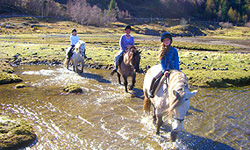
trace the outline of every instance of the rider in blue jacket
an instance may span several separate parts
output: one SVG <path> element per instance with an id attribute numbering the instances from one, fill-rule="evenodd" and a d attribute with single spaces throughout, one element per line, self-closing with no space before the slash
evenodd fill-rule
<path id="1" fill-rule="evenodd" d="M 113 70 L 111 74 L 117 71 L 118 67 L 119 60 L 120 56 L 122 56 L 125 52 L 126 54 L 126 48 L 130 46 L 134 46 L 134 38 L 131 34 L 130 36 L 131 28 L 131 26 L 130 25 L 126 25 L 124 30 L 125 34 L 122 35 L 119 42 L 120 47 L 120 51 L 118 55 L 115 57 L 114 64 L 115 68 Z"/>
<path id="2" fill-rule="evenodd" d="M 149 92 L 149 96 L 152 98 L 154 97 L 154 93 L 157 86 L 162 76 L 165 74 L 165 76 L 168 76 L 168 71 L 174 69 L 180 71 L 179 64 L 179 58 L 177 49 L 171 46 L 173 40 L 171 35 L 169 32 L 165 32 L 161 34 L 161 42 L 162 42 L 160 50 L 160 54 L 159 58 L 162 69 L 161 72 L 154 77 L 151 84 Z"/>

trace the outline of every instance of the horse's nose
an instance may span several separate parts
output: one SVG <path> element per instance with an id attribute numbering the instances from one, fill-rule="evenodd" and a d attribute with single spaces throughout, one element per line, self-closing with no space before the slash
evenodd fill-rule
<path id="1" fill-rule="evenodd" d="M 175 120 L 174 121 L 172 124 L 172 130 L 178 131 L 182 131 L 183 129 L 183 121 Z"/>

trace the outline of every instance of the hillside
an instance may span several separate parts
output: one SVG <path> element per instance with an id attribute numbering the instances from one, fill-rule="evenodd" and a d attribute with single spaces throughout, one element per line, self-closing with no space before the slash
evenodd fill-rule
<path id="1" fill-rule="evenodd" d="M 43 0 L 42 3 L 34 3 L 34 0 L 14 0 L 8 1 L 4 0 L 0 0 L 0 14 L 23 14 L 47 16 L 64 17 L 68 17 L 77 22 L 81 24 L 94 25 L 98 24 L 104 25 L 108 22 L 113 22 L 117 19 L 121 19 L 129 17 L 142 18 L 183 18 L 187 19 L 194 18 L 201 20 L 212 20 L 236 23 L 245 23 L 249 22 L 250 11 L 249 10 L 249 0 L 236 0 L 238 1 L 226 0 L 223 1 L 219 0 L 100 0 Z M 107 18 L 109 19 L 107 22 Z M 89 19 L 90 17 L 91 21 Z"/>
<path id="2" fill-rule="evenodd" d="M 149 0 L 116 0 L 117 5 L 120 10 L 124 11 L 128 10 L 128 11 L 132 17 L 145 18 L 157 17 L 160 18 L 176 18 L 183 17 L 185 18 L 193 16 L 198 16 L 200 12 L 199 12 L 198 8 L 203 11 L 203 7 L 201 4 L 205 2 L 205 0 L 201 0 L 200 4 L 194 5 L 193 4 L 193 0 L 186 1 L 180 0 L 174 0 L 170 2 L 164 2 L 161 0 L 153 0 L 155 1 Z M 91 4 L 91 7 L 95 5 L 103 9 L 108 9 L 110 2 L 110 0 L 104 0 L 100 1 L 94 0 L 87 0 L 87 2 Z M 54 0 L 64 4 L 69 0 Z"/>

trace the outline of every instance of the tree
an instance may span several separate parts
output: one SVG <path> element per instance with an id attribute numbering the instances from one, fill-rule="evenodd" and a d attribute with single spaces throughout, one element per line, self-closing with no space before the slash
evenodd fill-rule
<path id="1" fill-rule="evenodd" d="M 237 19 L 237 13 L 235 9 L 234 11 L 232 7 L 231 6 L 228 12 L 228 16 L 230 20 L 231 21 L 235 22 Z"/>
<path id="2" fill-rule="evenodd" d="M 227 3 L 228 2 L 224 1 L 221 6 L 221 17 L 223 21 L 226 21 L 228 12 Z"/>
<path id="3" fill-rule="evenodd" d="M 114 16 L 114 14 L 117 19 L 119 16 L 119 9 L 116 2 L 114 1 L 116 0 L 111 0 L 110 3 L 109 7 L 109 11 L 106 13 L 113 13 L 111 15 L 107 14 L 109 16 Z"/>
<path id="4" fill-rule="evenodd" d="M 206 6 L 205 10 L 207 15 L 210 19 L 214 17 L 215 16 L 214 11 L 216 9 L 215 4 L 213 0 L 207 0 L 206 2 Z"/>
<path id="5" fill-rule="evenodd" d="M 109 6 L 109 11 L 113 10 L 114 8 L 115 10 L 116 4 L 115 0 L 111 0 Z"/>

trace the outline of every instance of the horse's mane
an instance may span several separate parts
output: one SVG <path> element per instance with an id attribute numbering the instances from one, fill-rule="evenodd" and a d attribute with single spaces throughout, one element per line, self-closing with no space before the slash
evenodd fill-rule
<path id="1" fill-rule="evenodd" d="M 168 111 L 170 119 L 172 116 L 172 112 L 174 108 L 182 104 L 184 102 L 179 98 L 182 97 L 185 93 L 188 87 L 188 80 L 185 74 L 179 71 L 175 70 L 173 71 L 172 71 L 169 77 L 169 85 L 168 89 L 169 95 L 169 106 Z"/>
<path id="2" fill-rule="evenodd" d="M 136 46 L 131 46 L 133 45 L 129 46 L 126 48 L 126 52 L 125 56 L 127 54 L 128 55 L 127 58 L 124 59 L 125 63 L 126 63 L 130 62 L 133 58 L 135 52 L 136 54 L 137 50 L 135 47 Z"/>
<path id="3" fill-rule="evenodd" d="M 76 43 L 75 46 L 75 52 L 77 53 L 81 47 L 82 44 L 86 44 L 82 41 L 80 41 Z"/>

